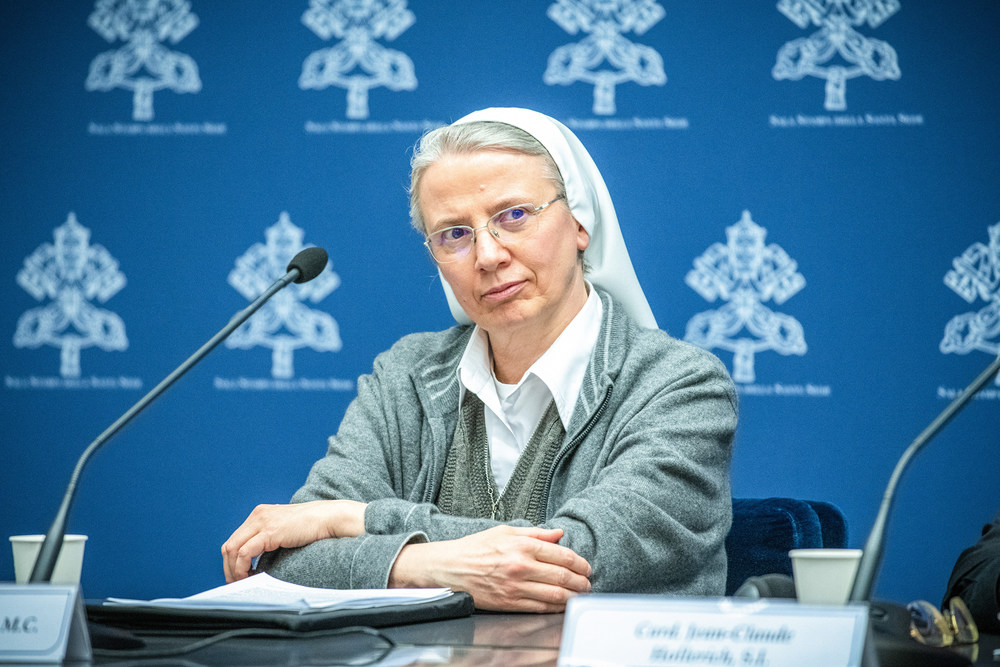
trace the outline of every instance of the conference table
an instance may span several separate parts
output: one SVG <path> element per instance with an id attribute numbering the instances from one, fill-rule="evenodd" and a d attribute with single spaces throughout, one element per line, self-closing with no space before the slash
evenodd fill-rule
<path id="1" fill-rule="evenodd" d="M 552 666 L 557 665 L 564 618 L 562 614 L 511 614 L 476 613 L 463 618 L 415 623 L 379 628 L 376 634 L 368 632 L 327 633 L 306 634 L 290 638 L 244 637 L 230 639 L 170 658 L 133 658 L 126 652 L 114 655 L 95 655 L 94 664 L 219 665 L 329 665 L 338 664 L 391 666 L 400 665 L 492 665 L 507 667 Z M 994 651 L 1000 650 L 1000 636 L 984 635 L 980 640 L 974 664 L 1000 666 L 1000 659 L 994 661 Z M 148 649 L 181 647 L 198 638 L 154 633 L 142 636 Z M 947 662 L 915 662 L 912 655 L 897 656 L 897 662 L 882 662 L 882 667 L 894 664 L 911 665 L 955 664 Z"/>

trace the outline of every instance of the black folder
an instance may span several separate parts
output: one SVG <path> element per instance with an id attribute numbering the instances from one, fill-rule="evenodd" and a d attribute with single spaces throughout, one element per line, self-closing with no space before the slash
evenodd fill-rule
<path id="1" fill-rule="evenodd" d="M 473 597 L 466 592 L 454 592 L 448 596 L 440 599 L 406 604 L 379 606 L 360 609 L 318 610 L 252 610 L 175 609 L 152 606 L 110 605 L 98 603 L 87 603 L 86 610 L 89 622 L 122 629 L 144 635 L 182 635 L 193 636 L 210 635 L 229 630 L 248 628 L 280 629 L 301 632 L 332 629 L 351 626 L 363 626 L 378 628 L 412 623 L 460 618 L 471 615 L 474 609 Z"/>

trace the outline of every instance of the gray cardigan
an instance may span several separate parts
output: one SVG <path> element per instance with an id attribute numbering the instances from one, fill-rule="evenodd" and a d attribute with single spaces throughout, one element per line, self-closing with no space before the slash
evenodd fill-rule
<path id="1" fill-rule="evenodd" d="M 729 466 L 737 415 L 735 389 L 723 364 L 709 353 L 656 330 L 639 328 L 607 294 L 601 293 L 604 312 L 602 326 L 567 433 L 549 478 L 545 527 L 564 529 L 563 543 L 592 564 L 592 591 L 722 595 L 726 582 L 725 540 L 731 521 Z M 375 359 L 373 374 L 359 377 L 357 398 L 349 405 L 337 435 L 330 437 L 327 455 L 316 463 L 292 502 L 338 498 L 367 502 L 365 533 L 359 537 L 323 540 L 301 548 L 280 550 L 263 555 L 258 566 L 279 578 L 311 586 L 346 588 L 385 588 L 396 555 L 407 543 L 455 539 L 498 525 L 497 520 L 448 516 L 432 505 L 439 491 L 447 453 L 457 423 L 459 386 L 456 369 L 473 329 L 460 325 L 443 332 L 410 334 Z"/>

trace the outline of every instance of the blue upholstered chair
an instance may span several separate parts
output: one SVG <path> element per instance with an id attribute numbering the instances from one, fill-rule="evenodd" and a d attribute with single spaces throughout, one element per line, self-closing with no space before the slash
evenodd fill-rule
<path id="1" fill-rule="evenodd" d="M 845 516 L 837 507 L 829 503 L 788 498 L 746 499 L 733 498 L 733 525 L 726 540 L 728 567 L 726 594 L 731 595 L 750 577 L 772 574 L 793 575 L 788 550 L 796 548 L 842 548 L 847 546 L 847 529 Z"/>

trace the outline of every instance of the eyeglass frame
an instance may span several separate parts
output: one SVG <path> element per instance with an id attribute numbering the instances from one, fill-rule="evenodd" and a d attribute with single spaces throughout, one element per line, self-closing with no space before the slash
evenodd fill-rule
<path id="1" fill-rule="evenodd" d="M 495 225 L 494 221 L 504 214 L 515 209 L 531 206 L 533 210 L 527 214 L 531 216 L 539 215 L 557 201 L 566 199 L 566 194 L 558 194 L 556 197 L 538 206 L 528 203 L 518 204 L 504 208 L 491 216 L 484 225 L 477 227 L 472 227 L 468 225 L 453 225 L 435 231 L 431 234 L 425 234 L 424 244 L 433 260 L 439 264 L 449 264 L 463 259 L 469 256 L 471 250 L 475 245 L 478 236 L 477 232 L 486 229 L 492 237 L 506 247 L 506 243 L 501 240 L 501 236 Z M 441 260 L 435 255 L 431 246 L 431 237 L 456 229 L 468 229 L 472 235 L 472 240 L 464 254 L 455 254 L 453 259 Z"/>
<path id="2" fill-rule="evenodd" d="M 973 644 L 977 642 L 980 634 L 977 626 L 967 606 L 960 597 L 954 596 L 948 601 L 948 605 L 939 610 L 936 606 L 924 600 L 915 600 L 907 605 L 911 620 L 910 627 L 910 636 L 922 644 L 941 647 Z"/>

